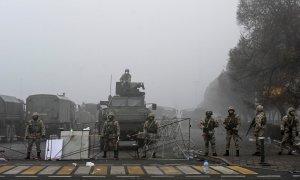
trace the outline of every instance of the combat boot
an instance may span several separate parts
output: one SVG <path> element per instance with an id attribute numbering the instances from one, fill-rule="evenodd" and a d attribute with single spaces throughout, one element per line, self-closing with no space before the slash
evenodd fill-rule
<path id="1" fill-rule="evenodd" d="M 146 158 L 148 156 L 144 155 L 140 158 Z"/>
<path id="2" fill-rule="evenodd" d="M 217 153 L 213 153 L 212 156 L 218 156 Z"/>
<path id="3" fill-rule="evenodd" d="M 37 159 L 40 160 L 41 160 L 41 152 L 37 152 Z"/>
<path id="4" fill-rule="evenodd" d="M 208 156 L 208 152 L 207 153 L 206 151 L 205 156 Z"/>
<path id="5" fill-rule="evenodd" d="M 289 150 L 288 155 L 293 155 L 291 150 L 290 152 Z"/>
<path id="6" fill-rule="evenodd" d="M 282 155 L 282 151 L 280 151 L 279 150 L 278 155 Z"/>
<path id="7" fill-rule="evenodd" d="M 156 154 L 155 151 L 152 155 L 152 158 L 156 158 Z"/>
<path id="8" fill-rule="evenodd" d="M 117 161 L 118 159 L 118 151 L 116 149 L 114 152 L 114 157 Z"/>
<path id="9" fill-rule="evenodd" d="M 29 160 L 30 158 L 30 154 L 32 153 L 28 152 L 27 153 L 27 158 L 26 156 L 25 160 Z"/>
<path id="10" fill-rule="evenodd" d="M 239 157 L 239 150 L 236 150 L 236 156 Z"/>
<path id="11" fill-rule="evenodd" d="M 107 156 L 107 152 L 105 151 L 104 150 L 102 158 L 106 158 Z"/>
<path id="12" fill-rule="evenodd" d="M 225 154 L 222 155 L 224 156 L 229 156 L 229 150 L 226 150 Z"/>

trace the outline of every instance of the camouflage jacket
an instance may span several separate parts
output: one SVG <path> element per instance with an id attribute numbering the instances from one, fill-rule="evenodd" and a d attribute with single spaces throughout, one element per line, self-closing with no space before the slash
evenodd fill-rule
<path id="1" fill-rule="evenodd" d="M 214 129 L 220 125 L 218 123 L 214 118 L 210 117 L 212 118 L 207 119 L 209 118 L 205 118 L 204 120 L 201 120 L 200 124 L 200 128 L 203 129 L 203 133 L 208 133 L 212 134 L 214 133 Z"/>
<path id="2" fill-rule="evenodd" d="M 232 114 L 234 115 L 229 115 L 226 117 L 224 122 L 223 123 L 225 127 L 226 130 L 239 130 L 240 124 L 240 119 L 238 115 L 236 114 Z"/>
<path id="3" fill-rule="evenodd" d="M 122 82 L 131 82 L 131 75 L 129 74 L 124 73 L 121 77 L 120 80 Z"/>
<path id="4" fill-rule="evenodd" d="M 26 125 L 25 133 L 25 137 L 31 137 L 40 138 L 41 136 L 45 136 L 45 127 L 43 121 L 41 119 L 35 120 L 32 119 L 28 121 Z"/>
<path id="5" fill-rule="evenodd" d="M 145 133 L 152 133 L 157 134 L 158 130 L 158 124 L 155 120 L 151 121 L 148 120 L 144 123 L 144 127 L 143 128 Z"/>
<path id="6" fill-rule="evenodd" d="M 265 129 L 266 125 L 266 120 L 267 122 L 266 116 L 264 112 L 260 112 L 256 114 L 255 121 L 255 131 L 259 131 L 263 129 Z"/>
<path id="7" fill-rule="evenodd" d="M 299 131 L 299 122 L 297 116 L 293 116 L 287 115 L 283 117 L 280 128 L 287 133 L 292 133 L 294 131 Z"/>
<path id="8" fill-rule="evenodd" d="M 118 121 L 112 120 L 113 121 L 107 120 L 106 120 L 103 126 L 102 130 L 102 134 L 104 137 L 115 138 L 118 136 L 120 136 L 120 127 Z"/>

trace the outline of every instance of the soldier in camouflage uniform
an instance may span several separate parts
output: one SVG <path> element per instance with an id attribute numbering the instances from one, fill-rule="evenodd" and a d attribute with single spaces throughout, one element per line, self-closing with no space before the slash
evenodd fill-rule
<path id="1" fill-rule="evenodd" d="M 266 120 L 267 122 L 266 116 L 263 110 L 263 106 L 262 105 L 258 105 L 256 108 L 255 126 L 255 131 L 254 135 L 256 139 L 256 151 L 253 155 L 259 156 L 260 154 L 261 145 L 260 142 L 259 137 L 263 137 L 265 132 L 266 124 Z"/>
<path id="2" fill-rule="evenodd" d="M 144 124 L 144 128 L 143 126 L 145 136 L 145 140 L 144 142 L 145 144 L 143 148 L 144 156 L 141 158 L 146 158 L 147 150 L 147 148 L 153 150 L 152 158 L 156 158 L 156 154 L 155 149 L 156 142 L 158 130 L 158 124 L 155 120 L 154 121 L 155 117 L 153 113 L 150 113 L 147 118 L 147 120 Z"/>
<path id="3" fill-rule="evenodd" d="M 37 112 L 34 112 L 32 116 L 32 119 L 27 122 L 25 132 L 25 137 L 28 141 L 27 156 L 25 159 L 30 159 L 31 150 L 32 150 L 33 143 L 35 143 L 37 152 L 37 158 L 40 159 L 41 159 L 41 151 L 40 146 L 41 138 L 44 138 L 45 136 L 45 127 L 43 122 L 40 118 L 39 120 L 39 116 Z"/>
<path id="4" fill-rule="evenodd" d="M 131 81 L 131 76 L 129 72 L 129 69 L 126 69 L 124 74 L 121 76 L 120 81 L 122 84 L 126 83 L 130 83 Z"/>
<path id="5" fill-rule="evenodd" d="M 105 121 L 102 130 L 102 135 L 104 146 L 104 151 L 103 158 L 106 158 L 107 156 L 107 151 L 109 150 L 109 146 L 110 144 L 113 148 L 114 152 L 114 158 L 117 159 L 118 159 L 118 147 L 120 132 L 120 127 L 118 121 L 115 121 L 114 119 L 114 115 L 111 111 L 108 115 L 108 120 Z"/>
<path id="6" fill-rule="evenodd" d="M 206 118 L 200 122 L 200 129 L 204 130 L 203 131 L 203 136 L 205 143 L 205 156 L 208 156 L 209 152 L 209 143 L 211 144 L 211 148 L 212 150 L 213 156 L 217 156 L 216 150 L 215 147 L 215 128 L 218 127 L 218 123 L 212 116 L 212 111 L 207 111 L 206 114 Z"/>
<path id="7" fill-rule="evenodd" d="M 229 115 L 228 116 L 223 123 L 227 132 L 226 141 L 226 151 L 224 155 L 225 156 L 229 156 L 229 152 L 231 139 L 233 139 L 234 143 L 235 143 L 236 151 L 236 156 L 239 156 L 239 141 L 238 132 L 240 125 L 240 120 L 239 116 L 235 113 L 235 110 L 231 105 L 228 110 Z"/>
<path id="8" fill-rule="evenodd" d="M 283 146 L 287 146 L 289 155 L 292 155 L 292 149 L 295 139 L 296 136 L 298 136 L 299 130 L 299 122 L 297 117 L 295 113 L 295 109 L 292 107 L 291 106 L 288 110 L 287 115 L 283 117 L 281 124 L 281 133 L 283 136 L 281 143 L 281 149 L 279 153 L 277 154 L 281 155 L 283 150 Z"/>

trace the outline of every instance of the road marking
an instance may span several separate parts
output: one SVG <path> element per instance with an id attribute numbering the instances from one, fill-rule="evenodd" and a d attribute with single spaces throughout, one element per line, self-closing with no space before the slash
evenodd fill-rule
<path id="1" fill-rule="evenodd" d="M 15 167 L 16 166 L 4 166 L 0 167 L 0 174 L 11 169 Z"/>
<path id="2" fill-rule="evenodd" d="M 122 178 L 139 178 L 141 176 L 117 176 L 115 177 Z"/>
<path id="3" fill-rule="evenodd" d="M 78 167 L 78 168 L 74 174 L 77 175 L 88 175 L 90 173 L 91 167 L 83 166 L 82 166 Z"/>
<path id="4" fill-rule="evenodd" d="M 173 176 L 151 176 L 151 178 L 171 178 L 175 176 Z"/>
<path id="5" fill-rule="evenodd" d="M 50 178 L 71 178 L 73 176 L 47 176 Z"/>
<path id="6" fill-rule="evenodd" d="M 281 176 L 279 175 L 259 175 L 261 176 L 257 176 L 257 178 L 281 178 Z"/>
<path id="7" fill-rule="evenodd" d="M 37 178 L 39 176 L 14 176 L 17 178 Z"/>
<path id="8" fill-rule="evenodd" d="M 106 166 L 95 166 L 93 172 L 90 174 L 95 175 L 107 175 L 108 169 L 108 167 Z"/>
<path id="9" fill-rule="evenodd" d="M 160 169 L 155 166 L 144 166 L 144 168 L 147 173 L 147 174 L 152 175 L 163 175 L 163 173 Z"/>
<path id="10" fill-rule="evenodd" d="M 186 176 L 186 178 L 210 178 L 210 176 L 208 175 L 200 175 L 196 176 Z"/>
<path id="11" fill-rule="evenodd" d="M 227 168 L 229 168 L 238 172 L 242 174 L 251 175 L 252 175 L 259 174 L 251 170 L 244 168 L 243 168 L 239 166 L 227 166 Z"/>
<path id="12" fill-rule="evenodd" d="M 181 172 L 174 167 L 170 166 L 161 166 L 160 169 L 167 175 L 178 175 L 183 174 Z"/>
<path id="13" fill-rule="evenodd" d="M 7 176 L 0 176 L 0 178 L 5 178 Z"/>
<path id="14" fill-rule="evenodd" d="M 75 167 L 76 166 L 65 166 L 59 170 L 56 174 L 59 175 L 69 175 L 74 171 Z"/>
<path id="15" fill-rule="evenodd" d="M 105 178 L 107 176 L 81 176 L 84 178 Z"/>
<path id="16" fill-rule="evenodd" d="M 127 166 L 128 173 L 131 175 L 144 175 L 144 172 L 140 166 Z"/>
<path id="17" fill-rule="evenodd" d="M 234 171 L 223 166 L 210 166 L 211 168 L 220 172 L 224 174 L 238 174 L 238 173 Z"/>
<path id="18" fill-rule="evenodd" d="M 21 173 L 23 175 L 34 175 L 41 171 L 41 170 L 45 168 L 45 166 L 32 166 L 32 167 L 26 170 Z"/>
<path id="19" fill-rule="evenodd" d="M 111 166 L 111 175 L 125 175 L 126 174 L 125 169 L 123 166 Z"/>
<path id="20" fill-rule="evenodd" d="M 24 170 L 29 168 L 29 166 L 18 166 L 2 174 L 14 175 L 12 174 L 17 174 L 23 171 L 24 171 Z"/>
<path id="21" fill-rule="evenodd" d="M 60 166 L 49 166 L 47 167 L 43 170 L 40 172 L 38 173 L 41 175 L 49 175 L 53 174 L 62 167 Z"/>
<path id="22" fill-rule="evenodd" d="M 192 167 L 199 171 L 203 174 L 205 174 L 203 167 L 204 166 L 194 166 Z M 214 175 L 219 174 L 220 174 L 220 173 L 210 168 L 209 169 L 209 173 L 208 174 Z"/>
<path id="23" fill-rule="evenodd" d="M 202 174 L 200 173 L 194 169 L 189 166 L 177 166 L 177 170 L 178 169 L 184 173 L 190 175 L 195 175 Z"/>
<path id="24" fill-rule="evenodd" d="M 222 175 L 221 178 L 244 178 L 247 176 L 243 175 Z"/>

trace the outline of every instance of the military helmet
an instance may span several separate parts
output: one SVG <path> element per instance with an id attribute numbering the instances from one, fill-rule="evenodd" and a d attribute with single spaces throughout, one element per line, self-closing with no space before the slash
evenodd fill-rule
<path id="1" fill-rule="evenodd" d="M 229 106 L 228 111 L 235 111 L 234 107 L 233 106 Z"/>
<path id="2" fill-rule="evenodd" d="M 258 112 L 262 112 L 264 108 L 262 105 L 258 105 L 256 108 L 257 113 Z"/>
<path id="3" fill-rule="evenodd" d="M 33 112 L 32 117 L 34 116 L 38 116 L 40 115 L 36 112 Z"/>
<path id="4" fill-rule="evenodd" d="M 112 116 L 113 118 L 115 116 L 113 112 L 109 112 L 108 115 L 108 117 Z"/>
<path id="5" fill-rule="evenodd" d="M 155 116 L 153 113 L 149 113 L 147 117 L 148 118 L 153 118 L 154 120 Z"/>
<path id="6" fill-rule="evenodd" d="M 208 111 L 207 110 L 206 115 L 213 115 L 213 112 L 212 111 Z"/>
<path id="7" fill-rule="evenodd" d="M 293 112 L 295 112 L 295 108 L 291 107 L 289 108 L 288 109 L 288 113 Z"/>
<path id="8" fill-rule="evenodd" d="M 128 72 L 129 74 L 129 69 L 128 68 L 124 70 L 126 71 L 124 72 Z"/>

